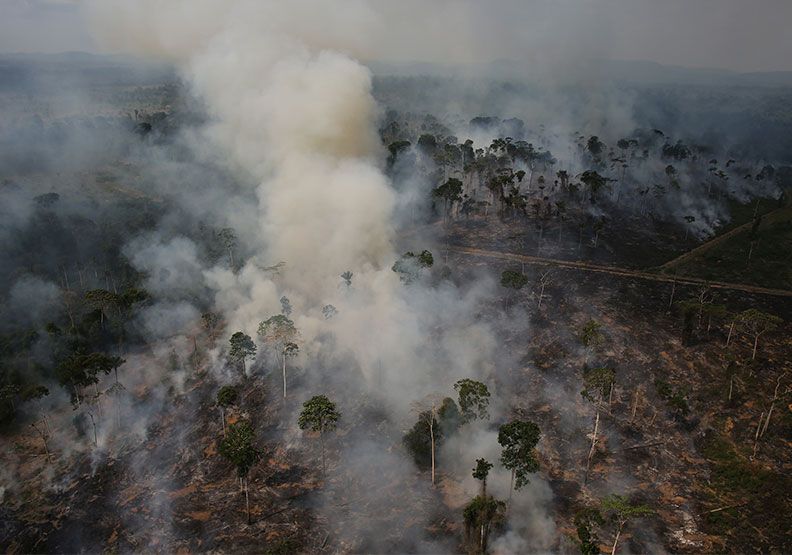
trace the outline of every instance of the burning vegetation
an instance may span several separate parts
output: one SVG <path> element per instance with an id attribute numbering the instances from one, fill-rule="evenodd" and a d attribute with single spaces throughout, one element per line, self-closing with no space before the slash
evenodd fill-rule
<path id="1" fill-rule="evenodd" d="M 1 545 L 6 552 L 494 553 L 789 552 L 792 373 L 791 160 L 758 152 L 754 135 L 736 133 L 727 143 L 656 114 L 631 84 L 611 83 L 612 102 L 511 77 L 405 76 L 355 61 L 369 50 L 361 29 L 376 29 L 387 9 L 374 2 L 358 13 L 322 2 L 206 2 L 196 7 L 177 0 L 162 5 L 154 28 L 147 16 L 158 2 L 113 0 L 86 4 L 103 40 L 157 63 L 89 57 L 56 61 L 84 78 L 60 104 L 64 76 L 42 60 L 1 60 L 0 108 L 15 118 L 0 130 L 0 144 L 14 144 L 13 155 L 0 155 L 0 315 Z M 304 22 L 308 4 L 325 20 L 321 31 Z M 760 90 L 771 106 L 782 93 Z"/>

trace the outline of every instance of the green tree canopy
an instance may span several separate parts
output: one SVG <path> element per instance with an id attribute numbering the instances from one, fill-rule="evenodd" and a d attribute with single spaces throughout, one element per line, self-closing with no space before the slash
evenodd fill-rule
<path id="1" fill-rule="evenodd" d="M 508 270 L 502 272 L 501 277 L 501 286 L 518 290 L 519 290 L 529 282 L 529 278 L 521 272 Z"/>
<path id="2" fill-rule="evenodd" d="M 227 436 L 220 442 L 219 449 L 220 454 L 232 462 L 236 466 L 239 477 L 246 477 L 250 469 L 258 460 L 260 455 L 253 443 L 255 436 L 252 426 L 248 421 L 243 420 L 229 426 Z"/>
<path id="3" fill-rule="evenodd" d="M 488 410 L 490 398 L 490 392 L 485 384 L 468 378 L 457 381 L 454 385 L 454 389 L 458 392 L 458 403 L 462 416 L 463 422 L 469 422 L 476 419 L 485 419 L 489 418 Z"/>
<path id="4" fill-rule="evenodd" d="M 530 421 L 514 421 L 503 425 L 499 428 L 498 441 L 502 447 L 501 462 L 504 468 L 512 471 L 515 478 L 515 486 L 518 490 L 529 483 L 529 474 L 535 472 L 539 469 L 539 462 L 537 458 L 535 448 L 541 436 L 539 428 L 536 424 Z"/>

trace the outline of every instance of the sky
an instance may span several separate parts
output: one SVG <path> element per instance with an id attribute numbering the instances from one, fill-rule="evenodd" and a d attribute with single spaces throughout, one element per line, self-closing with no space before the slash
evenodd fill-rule
<path id="1" fill-rule="evenodd" d="M 335 0 L 337 4 L 373 10 L 379 23 L 360 32 L 371 34 L 369 58 L 390 61 L 420 61 L 453 63 L 480 62 L 501 59 L 547 62 L 594 57 L 619 60 L 648 60 L 668 65 L 721 68 L 742 71 L 792 71 L 792 35 L 787 28 L 792 18 L 792 0 L 490 0 L 486 2 L 479 0 Z M 72 51 L 105 52 L 86 16 L 83 0 L 0 0 L 0 52 L 55 52 Z"/>

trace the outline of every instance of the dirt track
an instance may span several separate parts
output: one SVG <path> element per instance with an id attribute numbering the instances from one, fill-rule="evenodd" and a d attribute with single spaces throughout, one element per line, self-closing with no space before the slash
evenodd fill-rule
<path id="1" fill-rule="evenodd" d="M 773 289 L 741 284 L 705 280 L 698 278 L 657 274 L 639 270 L 627 269 L 578 261 L 571 261 L 472 248 L 459 246 L 449 246 L 447 250 L 458 254 L 503 260 L 541 266 L 549 266 L 601 273 L 617 276 L 628 277 L 659 282 L 687 284 L 693 285 L 706 284 L 714 288 L 735 290 L 749 293 L 778 296 L 792 297 L 792 290 Z"/>

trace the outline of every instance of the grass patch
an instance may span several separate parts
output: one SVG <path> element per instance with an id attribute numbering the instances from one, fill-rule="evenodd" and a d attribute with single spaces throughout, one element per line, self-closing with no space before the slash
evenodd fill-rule
<path id="1" fill-rule="evenodd" d="M 747 229 L 704 252 L 692 259 L 680 264 L 677 268 L 680 274 L 712 280 L 752 284 L 769 288 L 792 289 L 792 207 L 786 207 L 764 218 L 758 230 L 757 239 L 754 244 L 750 262 L 747 257 L 751 247 L 751 232 Z"/>

